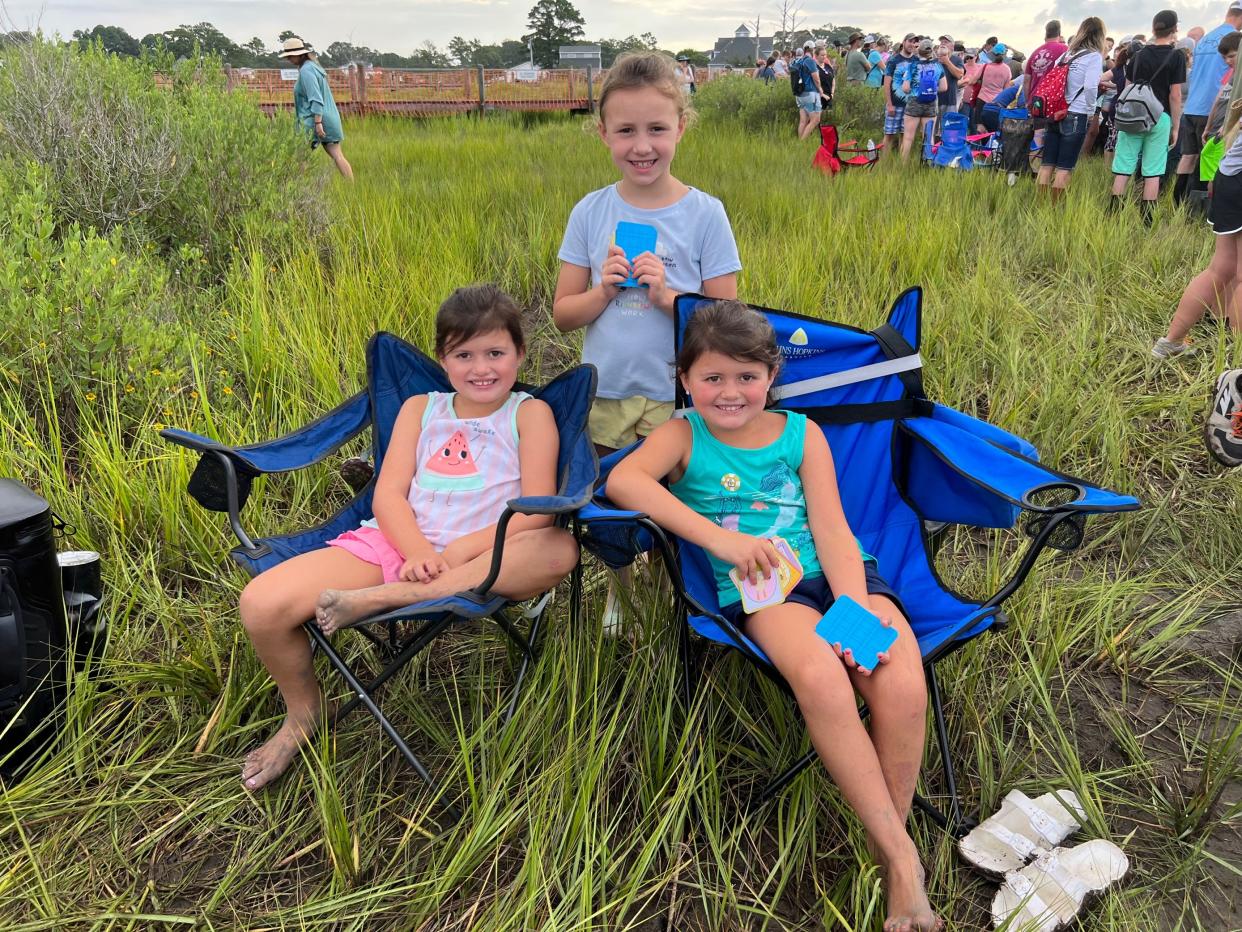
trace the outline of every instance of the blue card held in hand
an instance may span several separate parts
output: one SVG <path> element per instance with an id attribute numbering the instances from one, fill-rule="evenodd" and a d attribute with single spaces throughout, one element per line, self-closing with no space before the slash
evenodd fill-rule
<path id="1" fill-rule="evenodd" d="M 888 650 L 898 637 L 898 629 L 884 626 L 878 617 L 847 596 L 838 597 L 816 626 L 816 633 L 830 645 L 838 642 L 843 649 L 850 649 L 854 660 L 858 666 L 874 671 L 878 663 L 878 654 Z"/>
<path id="2" fill-rule="evenodd" d="M 656 253 L 658 230 L 652 225 L 622 221 L 617 225 L 614 237 L 615 243 L 623 250 L 628 261 L 632 263 L 640 255 L 646 252 Z M 643 287 L 632 275 L 620 284 L 621 287 Z"/>

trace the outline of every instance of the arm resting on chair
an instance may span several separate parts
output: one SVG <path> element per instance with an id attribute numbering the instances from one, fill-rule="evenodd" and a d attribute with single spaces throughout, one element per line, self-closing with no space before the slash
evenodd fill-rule
<path id="1" fill-rule="evenodd" d="M 546 519 L 572 515 L 588 504 L 589 498 L 580 498 L 552 495 L 548 496 L 528 496 L 510 500 L 496 525 L 491 564 L 487 576 L 481 584 L 472 591 L 481 596 L 488 595 L 500 572 L 505 541 L 510 529 L 510 524 L 516 515 L 545 519 L 531 525 L 538 527 L 546 526 L 550 523 Z"/>

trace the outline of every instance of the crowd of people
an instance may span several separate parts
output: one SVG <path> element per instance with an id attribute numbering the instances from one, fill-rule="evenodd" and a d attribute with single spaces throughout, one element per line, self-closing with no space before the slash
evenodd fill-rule
<path id="1" fill-rule="evenodd" d="M 1107 205 L 1113 212 L 1123 209 L 1132 183 L 1138 188 L 1140 217 L 1152 226 L 1163 192 L 1172 209 L 1204 209 L 1215 235 L 1214 256 L 1182 295 L 1165 335 L 1154 341 L 1152 356 L 1165 359 L 1192 351 L 1188 333 L 1207 312 L 1224 318 L 1236 334 L 1242 331 L 1242 100 L 1234 91 L 1234 69 L 1242 36 L 1242 0 L 1232 0 L 1216 28 L 1191 27 L 1182 38 L 1177 11 L 1161 10 L 1152 17 L 1150 34 L 1127 35 L 1114 41 L 1099 16 L 1086 17 L 1067 41 L 1060 20 L 1046 23 L 1044 42 L 1027 55 L 991 36 L 976 48 L 945 34 L 934 38 L 908 32 L 894 48 L 885 38 L 857 33 L 830 48 L 826 40 L 807 40 L 800 51 L 784 50 L 756 63 L 753 77 L 769 82 L 789 78 L 799 112 L 798 136 L 804 139 L 814 131 L 832 102 L 839 75 L 849 84 L 874 88 L 883 110 L 883 142 L 874 153 L 895 152 L 906 162 L 920 136 L 924 152 L 934 143 L 946 114 L 964 114 L 980 150 L 1001 145 L 1001 123 L 1007 116 L 1030 122 L 1031 138 L 1026 162 L 1035 176 L 1037 192 L 1055 203 L 1064 196 L 1080 158 L 1100 151 L 1112 178 Z M 1242 368 L 1221 374 L 1205 433 L 1210 454 L 1225 466 L 1242 465 Z M 1011 186 L 1020 175 L 1010 172 Z"/>

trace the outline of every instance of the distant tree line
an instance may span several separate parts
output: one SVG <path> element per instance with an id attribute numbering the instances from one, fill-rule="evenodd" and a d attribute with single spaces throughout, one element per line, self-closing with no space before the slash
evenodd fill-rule
<path id="1" fill-rule="evenodd" d="M 390 68 L 421 68 L 475 66 L 506 69 L 532 59 L 540 67 L 557 67 L 559 46 L 585 43 L 585 20 L 570 0 L 538 0 L 528 13 L 528 34 L 492 44 L 455 35 L 443 49 L 426 40 L 409 54 L 382 51 L 338 40 L 317 48 L 321 63 L 328 68 L 355 62 Z M 133 58 L 161 48 L 176 58 L 190 58 L 196 55 L 215 55 L 231 67 L 280 68 L 279 45 L 288 37 L 301 34 L 291 29 L 282 30 L 271 47 L 262 37 L 255 36 L 240 45 L 207 21 L 136 37 L 120 26 L 99 24 L 88 30 L 74 30 L 71 41 L 83 46 L 97 44 L 110 53 Z M 609 67 L 624 51 L 658 49 L 657 39 L 651 32 L 615 39 L 599 38 L 602 67 Z M 676 53 L 686 55 L 696 64 L 706 65 L 709 57 L 700 50 L 684 49 Z M 0 34 L 0 45 L 27 37 L 25 33 Z"/>

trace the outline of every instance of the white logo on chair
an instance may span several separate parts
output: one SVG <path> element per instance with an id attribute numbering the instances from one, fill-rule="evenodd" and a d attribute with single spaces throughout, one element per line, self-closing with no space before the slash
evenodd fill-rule
<path id="1" fill-rule="evenodd" d="M 805 331 L 802 327 L 798 327 L 790 336 L 788 341 L 791 345 L 800 346 L 806 346 L 808 342 L 808 337 Z"/>

